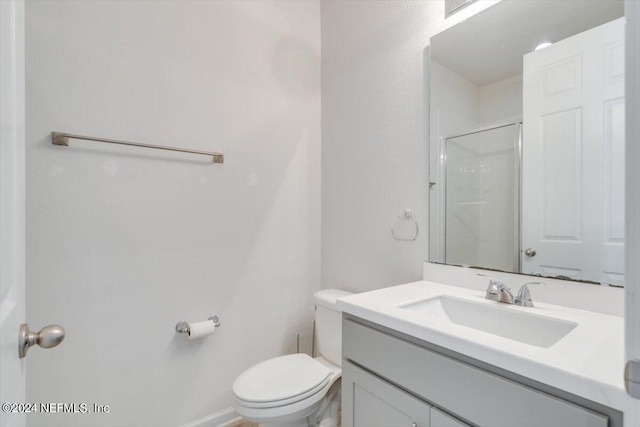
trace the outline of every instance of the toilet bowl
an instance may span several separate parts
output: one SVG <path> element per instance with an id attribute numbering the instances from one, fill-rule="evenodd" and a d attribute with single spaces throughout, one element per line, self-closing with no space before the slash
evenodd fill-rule
<path id="1" fill-rule="evenodd" d="M 318 291 L 313 295 L 316 308 L 316 327 L 319 357 L 313 358 L 305 354 L 292 354 L 269 359 L 253 366 L 241 374 L 233 384 L 236 412 L 247 419 L 259 423 L 261 427 L 289 427 L 326 426 L 337 425 L 339 420 L 332 420 L 338 411 L 334 410 L 340 403 L 339 380 L 341 376 L 341 313 L 336 306 L 336 299 L 351 294 L 341 290 L 330 289 Z"/>

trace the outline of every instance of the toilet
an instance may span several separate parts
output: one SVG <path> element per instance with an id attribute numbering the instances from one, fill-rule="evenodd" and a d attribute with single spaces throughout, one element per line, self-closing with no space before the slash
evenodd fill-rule
<path id="1" fill-rule="evenodd" d="M 337 426 L 339 419 L 341 364 L 342 350 L 342 316 L 336 305 L 336 299 L 352 294 L 350 292 L 334 289 L 327 289 L 316 292 L 314 296 L 317 344 L 319 357 L 313 358 L 305 354 L 291 354 L 270 359 L 257 364 L 243 372 L 234 382 L 235 409 L 238 414 L 251 421 L 258 422 L 261 427 L 306 427 L 310 426 L 331 427 Z"/>

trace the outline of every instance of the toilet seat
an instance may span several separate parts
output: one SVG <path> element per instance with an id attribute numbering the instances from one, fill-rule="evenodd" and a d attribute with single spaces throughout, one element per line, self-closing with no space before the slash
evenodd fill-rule
<path id="1" fill-rule="evenodd" d="M 260 363 L 248 369 L 237 378 L 233 385 L 233 390 L 238 404 L 247 408 L 273 408 L 292 404 L 308 398 L 326 388 L 331 380 L 331 370 L 323 364 L 305 354 L 293 354 L 274 358 Z"/>

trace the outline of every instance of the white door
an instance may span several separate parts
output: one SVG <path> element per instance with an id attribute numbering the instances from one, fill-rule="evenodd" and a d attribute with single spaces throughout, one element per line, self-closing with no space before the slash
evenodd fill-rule
<path id="1" fill-rule="evenodd" d="M 624 110 L 624 17 L 524 56 L 523 95 L 523 180 L 521 264 L 523 273 L 567 277 L 620 285 L 624 284 Z"/>
<path id="2" fill-rule="evenodd" d="M 25 402 L 25 368 L 24 359 L 18 359 L 18 330 L 25 317 L 24 258 L 24 48 L 24 5 L 22 1 L 0 1 L 0 214 L 0 378 L 0 400 L 3 404 Z M 4 406 L 0 412 L 0 427 L 24 426 L 24 415 L 17 413 L 10 413 Z"/>
<path id="3" fill-rule="evenodd" d="M 626 196 L 627 228 L 626 273 L 627 281 L 625 285 L 625 351 L 627 360 L 640 360 L 640 170 L 637 166 L 640 162 L 640 123 L 637 119 L 640 115 L 640 53 L 640 2 L 629 0 L 625 4 L 625 12 L 627 19 L 626 37 L 628 58 L 626 65 L 627 75 L 626 88 L 627 110 L 627 167 L 627 187 Z M 628 396 L 624 414 L 624 426 L 640 426 L 640 400 Z M 640 378 L 634 378 L 639 383 Z"/>

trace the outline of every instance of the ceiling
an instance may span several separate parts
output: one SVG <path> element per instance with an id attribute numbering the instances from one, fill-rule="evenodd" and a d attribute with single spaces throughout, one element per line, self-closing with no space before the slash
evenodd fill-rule
<path id="1" fill-rule="evenodd" d="M 555 42 L 618 18 L 624 16 L 624 0 L 503 0 L 503 1 L 468 19 L 432 37 L 430 44 L 431 58 L 447 68 L 479 86 L 483 86 L 522 73 L 522 56 L 526 53 L 533 51 L 537 45 L 543 42 Z"/>

